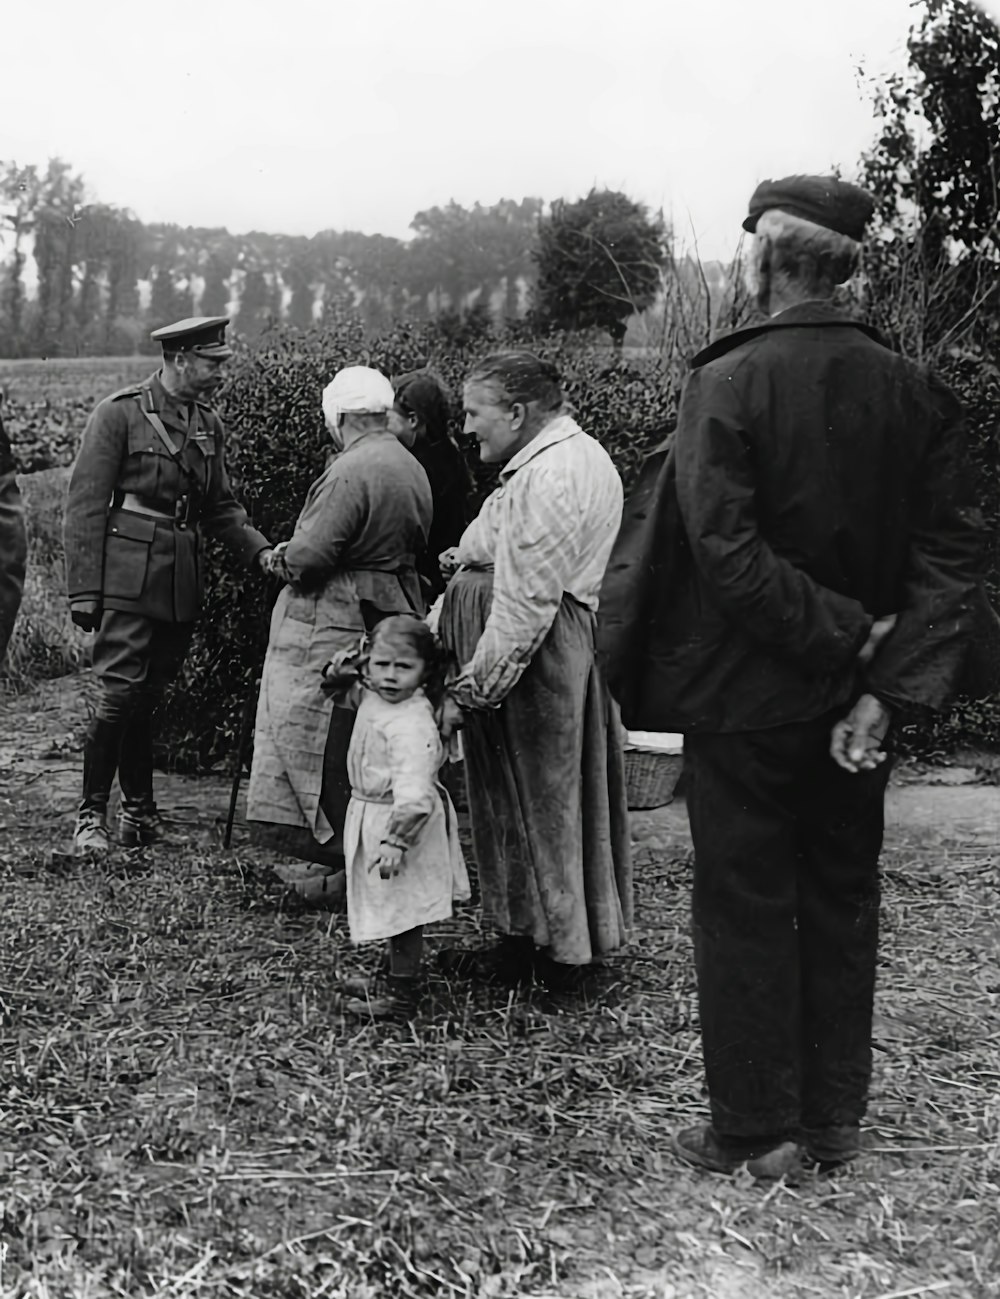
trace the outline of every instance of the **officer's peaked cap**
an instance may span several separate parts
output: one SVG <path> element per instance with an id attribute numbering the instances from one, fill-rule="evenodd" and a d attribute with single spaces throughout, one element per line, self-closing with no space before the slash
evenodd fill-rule
<path id="1" fill-rule="evenodd" d="M 174 353 L 185 352 L 216 359 L 228 359 L 233 354 L 225 339 L 225 331 L 230 319 L 226 317 L 192 317 L 152 331 L 150 337 L 161 344 L 164 351 Z"/>

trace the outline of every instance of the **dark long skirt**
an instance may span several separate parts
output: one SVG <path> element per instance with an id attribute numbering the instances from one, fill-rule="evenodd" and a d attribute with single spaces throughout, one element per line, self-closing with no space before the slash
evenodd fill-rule
<path id="1" fill-rule="evenodd" d="M 501 933 L 528 936 L 555 961 L 582 965 L 623 945 L 632 917 L 632 880 L 621 727 L 595 661 L 595 615 L 570 597 L 565 597 L 549 633 L 518 683 L 498 709 L 467 713 L 463 738 L 473 843 L 486 917 Z M 468 662 L 483 631 L 492 604 L 492 573 L 477 571 L 457 574 L 447 589 L 440 625 L 441 638 L 459 665 Z"/>

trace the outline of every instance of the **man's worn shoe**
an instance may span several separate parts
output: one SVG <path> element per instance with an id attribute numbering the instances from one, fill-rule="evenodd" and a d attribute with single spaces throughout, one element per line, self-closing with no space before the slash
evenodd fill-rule
<path id="1" fill-rule="evenodd" d="M 73 851 L 75 856 L 83 857 L 108 856 L 111 846 L 104 816 L 101 812 L 91 809 L 87 809 L 80 812 L 77 818 L 73 839 Z"/>
<path id="2" fill-rule="evenodd" d="M 133 806 L 122 804 L 119 816 L 119 840 L 123 848 L 132 849 L 151 846 L 164 837 L 164 827 L 163 820 L 154 805 Z"/>
<path id="3" fill-rule="evenodd" d="M 818 1165 L 821 1172 L 832 1171 L 858 1158 L 862 1152 L 860 1128 L 858 1124 L 832 1124 L 819 1127 L 803 1128 L 802 1139 L 808 1159 Z"/>
<path id="4" fill-rule="evenodd" d="M 678 1131 L 672 1139 L 672 1147 L 677 1156 L 690 1165 L 730 1176 L 743 1167 L 757 1180 L 775 1180 L 797 1171 L 801 1166 L 801 1152 L 797 1143 L 789 1140 L 768 1144 L 739 1153 L 725 1147 L 719 1140 L 710 1123 Z"/>

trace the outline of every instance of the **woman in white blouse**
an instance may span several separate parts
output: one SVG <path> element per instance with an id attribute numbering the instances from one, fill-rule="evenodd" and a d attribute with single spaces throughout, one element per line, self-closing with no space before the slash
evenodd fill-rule
<path id="1" fill-rule="evenodd" d="M 473 837 L 486 917 L 500 931 L 500 944 L 484 952 L 444 953 L 444 964 L 454 972 L 516 980 L 535 972 L 553 986 L 575 986 L 593 961 L 624 943 L 633 905 L 620 726 L 595 660 L 595 620 L 599 588 L 621 518 L 623 489 L 608 453 L 565 412 L 558 371 L 528 351 L 512 351 L 488 356 L 468 376 L 464 391 L 465 433 L 477 437 L 482 462 L 502 465 L 499 484 L 445 562 L 454 570 L 440 613 L 439 634 L 461 670 L 450 690 L 453 710 L 460 705 Z"/>

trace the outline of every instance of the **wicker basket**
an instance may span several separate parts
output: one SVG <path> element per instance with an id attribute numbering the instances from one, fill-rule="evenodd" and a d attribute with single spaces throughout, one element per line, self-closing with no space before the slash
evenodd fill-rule
<path id="1" fill-rule="evenodd" d="M 624 752 L 627 797 L 628 807 L 633 810 L 651 809 L 664 806 L 672 802 L 683 763 L 683 754 L 656 753 L 633 749 L 629 749 Z"/>

